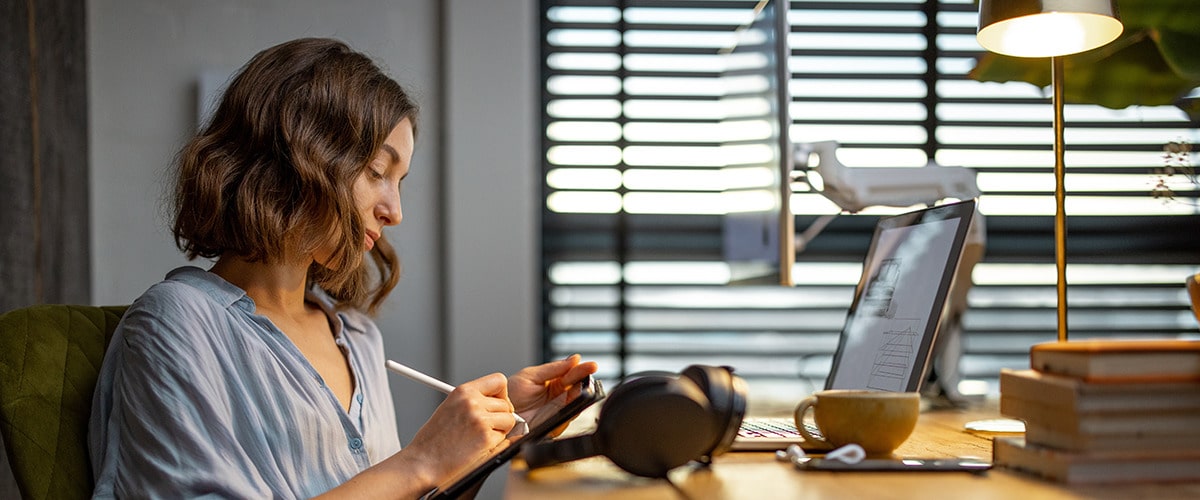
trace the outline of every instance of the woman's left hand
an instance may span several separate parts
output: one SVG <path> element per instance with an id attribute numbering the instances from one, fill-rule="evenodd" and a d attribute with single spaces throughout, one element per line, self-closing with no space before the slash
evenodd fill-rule
<path id="1" fill-rule="evenodd" d="M 594 362 L 581 362 L 581 355 L 575 354 L 563 359 L 525 368 L 508 378 L 508 396 L 516 411 L 524 416 L 532 413 L 551 400 L 568 390 L 580 381 L 597 371 L 598 365 Z"/>

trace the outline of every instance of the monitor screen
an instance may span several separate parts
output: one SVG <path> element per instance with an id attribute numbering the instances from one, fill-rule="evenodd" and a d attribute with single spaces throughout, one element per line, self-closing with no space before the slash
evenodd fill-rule
<path id="1" fill-rule="evenodd" d="M 787 62 L 790 54 L 787 38 L 790 29 L 787 17 L 789 6 L 787 0 L 771 0 L 758 3 L 753 22 L 738 29 L 735 45 L 722 52 L 726 64 L 721 79 L 723 85 L 722 156 L 724 189 L 722 196 L 726 213 L 723 219 L 723 257 L 730 269 L 730 284 L 768 284 L 793 285 L 792 269 L 795 258 L 794 223 L 789 205 L 791 192 L 792 148 L 788 130 L 790 124 L 788 83 L 791 77 Z"/>

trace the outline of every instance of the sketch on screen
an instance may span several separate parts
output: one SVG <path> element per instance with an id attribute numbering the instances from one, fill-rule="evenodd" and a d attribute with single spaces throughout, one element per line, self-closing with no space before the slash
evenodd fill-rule
<path id="1" fill-rule="evenodd" d="M 862 366 L 860 373 L 849 372 L 840 374 L 837 388 L 847 387 L 902 391 L 907 387 L 920 354 L 921 344 L 929 323 L 936 320 L 937 311 L 932 308 L 957 226 L 957 220 L 942 220 L 919 225 L 887 229 L 879 235 L 872 261 L 865 266 L 868 276 L 862 296 L 848 321 L 845 340 L 847 344 L 840 361 L 844 366 Z"/>
<path id="2" fill-rule="evenodd" d="M 866 288 L 862 301 L 866 312 L 880 317 L 893 318 L 895 313 L 894 299 L 896 284 L 900 276 L 901 258 L 884 259 L 880 265 L 879 269 Z"/>
<path id="3" fill-rule="evenodd" d="M 868 383 L 868 389 L 899 392 L 903 391 L 917 354 L 918 331 L 916 327 L 917 322 L 913 321 L 908 327 L 898 330 L 894 329 L 882 332 L 883 340 L 879 346 Z"/>

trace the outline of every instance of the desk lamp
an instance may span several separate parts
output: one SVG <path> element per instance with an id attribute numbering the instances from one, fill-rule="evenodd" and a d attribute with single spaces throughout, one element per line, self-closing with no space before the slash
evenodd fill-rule
<path id="1" fill-rule="evenodd" d="M 980 0 L 977 41 L 986 50 L 1008 56 L 1038 58 L 1047 57 L 1051 59 L 1054 143 L 1053 141 L 1056 209 L 1054 229 L 1057 277 L 1057 333 L 1059 342 L 1067 341 L 1066 279 L 1066 226 L 1064 173 L 1063 106 L 1064 69 L 1061 57 L 1098 48 L 1116 39 L 1123 32 L 1123 26 L 1117 17 L 1116 0 Z"/>

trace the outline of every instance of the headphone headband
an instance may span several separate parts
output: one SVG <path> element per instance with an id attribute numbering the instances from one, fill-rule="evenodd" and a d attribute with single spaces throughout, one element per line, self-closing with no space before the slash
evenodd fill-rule
<path id="1" fill-rule="evenodd" d="M 641 372 L 631 375 L 614 388 L 602 404 L 595 432 L 570 438 L 525 445 L 522 451 L 528 466 L 532 469 L 603 454 L 627 472 L 644 477 L 664 478 L 669 470 L 692 461 L 707 463 L 715 456 L 728 450 L 745 413 L 746 403 L 746 386 L 743 380 L 732 373 L 732 368 L 692 364 L 679 374 L 667 372 Z"/>

